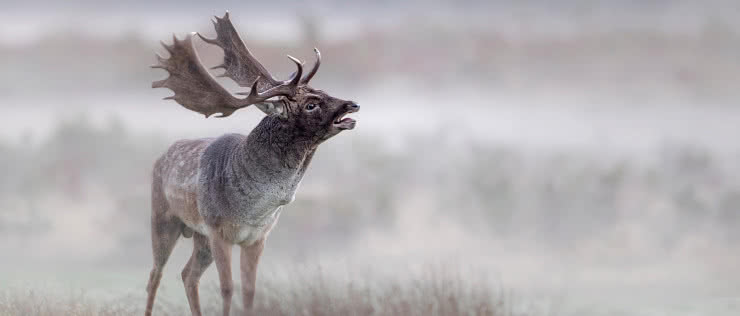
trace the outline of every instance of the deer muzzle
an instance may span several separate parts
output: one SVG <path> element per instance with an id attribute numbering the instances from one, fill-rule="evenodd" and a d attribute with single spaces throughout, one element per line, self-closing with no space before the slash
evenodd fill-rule
<path id="1" fill-rule="evenodd" d="M 353 102 L 347 102 L 344 106 L 344 110 L 334 119 L 333 124 L 335 127 L 341 130 L 350 130 L 354 128 L 356 124 L 356 120 L 346 117 L 345 116 L 351 113 L 359 112 L 360 107 L 357 103 Z"/>

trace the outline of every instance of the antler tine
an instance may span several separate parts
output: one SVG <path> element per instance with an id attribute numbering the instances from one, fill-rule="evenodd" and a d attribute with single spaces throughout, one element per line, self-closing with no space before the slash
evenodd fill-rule
<path id="1" fill-rule="evenodd" d="M 151 64 L 150 68 L 161 69 L 167 69 L 165 65 L 166 65 L 166 59 L 164 58 L 160 55 L 156 53 L 155 52 L 155 56 L 157 59 L 158 64 L 152 65 Z"/>
<path id="2" fill-rule="evenodd" d="M 306 77 L 301 80 L 302 85 L 303 84 L 308 84 L 309 82 L 317 72 L 320 66 L 321 62 L 321 54 L 318 48 L 314 47 L 314 51 L 316 55 L 316 61 L 313 67 Z"/>
<path id="3" fill-rule="evenodd" d="M 286 56 L 293 61 L 296 65 L 298 69 L 291 79 L 287 81 L 290 86 L 296 87 L 300 83 L 303 71 L 303 62 L 302 62 L 296 58 L 290 55 Z"/>
<path id="4" fill-rule="evenodd" d="M 172 54 L 172 50 L 173 50 L 172 46 L 168 45 L 163 41 L 160 41 L 160 43 L 163 47 L 164 48 L 168 51 L 168 53 Z"/>
<path id="5" fill-rule="evenodd" d="M 216 19 L 223 20 L 229 20 L 230 18 L 230 12 L 227 10 L 225 10 L 224 16 L 220 18 L 217 16 L 215 16 Z"/>
<path id="6" fill-rule="evenodd" d="M 198 32 L 196 32 L 196 35 L 202 40 L 207 43 L 214 45 L 218 45 L 219 41 L 218 43 L 217 39 L 211 39 L 204 36 Z M 214 24 L 216 23 L 214 20 Z"/>

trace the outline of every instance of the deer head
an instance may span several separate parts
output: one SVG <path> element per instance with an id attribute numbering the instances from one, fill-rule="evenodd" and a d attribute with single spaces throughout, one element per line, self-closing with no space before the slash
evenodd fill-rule
<path id="1" fill-rule="evenodd" d="M 174 100 L 184 107 L 208 117 L 216 113 L 221 113 L 216 117 L 227 117 L 240 108 L 254 105 L 267 115 L 278 119 L 281 124 L 288 125 L 297 133 L 319 140 L 325 140 L 344 130 L 354 129 L 356 121 L 343 116 L 359 111 L 359 106 L 354 102 L 333 97 L 322 91 L 312 88 L 308 84 L 318 70 L 321 62 L 320 52 L 315 48 L 317 60 L 310 72 L 303 78 L 303 62 L 289 55 L 287 57 L 296 64 L 297 70 L 288 80 L 282 81 L 275 79 L 250 52 L 236 31 L 227 12 L 223 17 L 215 17 L 214 24 L 217 35 L 214 39 L 207 38 L 197 33 L 191 33 L 182 41 L 173 35 L 173 45 L 162 44 L 171 56 L 167 59 L 157 55 L 158 64 L 151 67 L 165 69 L 171 76 L 151 84 L 153 88 L 165 87 L 171 89 L 175 94 L 164 99 Z M 210 69 L 223 68 L 224 72 L 221 76 L 230 78 L 242 87 L 250 87 L 250 91 L 237 93 L 245 98 L 234 96 L 215 80 L 202 63 L 194 47 L 193 39 L 196 35 L 207 43 L 220 47 L 224 53 L 223 63 Z"/>

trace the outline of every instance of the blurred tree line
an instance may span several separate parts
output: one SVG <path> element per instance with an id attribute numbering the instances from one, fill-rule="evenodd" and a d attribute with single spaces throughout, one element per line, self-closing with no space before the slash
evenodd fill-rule
<path id="1" fill-rule="evenodd" d="M 564 247 L 614 234 L 626 234 L 621 230 L 628 226 L 651 237 L 645 243 L 654 243 L 667 251 L 679 246 L 684 238 L 701 235 L 723 244 L 736 245 L 740 240 L 740 212 L 740 189 L 736 176 L 740 159 L 727 159 L 702 147 L 668 144 L 645 159 L 605 157 L 591 151 L 568 150 L 534 153 L 512 146 L 472 141 L 456 142 L 432 135 L 412 135 L 405 139 L 400 149 L 375 140 L 362 138 L 352 141 L 350 151 L 342 146 L 323 146 L 314 160 L 294 203 L 287 207 L 271 240 L 290 249 L 308 249 L 318 246 L 342 249 L 367 230 L 393 230 L 403 212 L 420 211 L 407 201 L 420 197 L 426 201 L 420 213 L 458 224 L 475 233 L 502 239 L 521 238 L 555 247 Z M 113 233 L 121 248 L 145 254 L 149 251 L 149 189 L 152 162 L 170 145 L 157 136 L 132 134 L 116 118 L 104 127 L 95 126 L 83 117 L 60 122 L 47 140 L 0 143 L 0 164 L 5 168 L 0 182 L 0 234 L 15 237 L 38 235 L 55 228 L 51 214 L 76 211 L 75 206 L 98 201 L 100 195 L 111 200 L 110 218 L 101 223 L 107 233 Z M 52 209 L 40 202 L 50 197 L 62 203 Z"/>

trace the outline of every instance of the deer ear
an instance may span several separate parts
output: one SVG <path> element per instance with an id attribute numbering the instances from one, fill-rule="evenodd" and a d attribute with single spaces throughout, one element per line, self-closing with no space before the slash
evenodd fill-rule
<path id="1" fill-rule="evenodd" d="M 268 116 L 276 116 L 287 117 L 287 110 L 284 102 L 279 101 L 275 102 L 266 102 L 253 104 Z"/>

